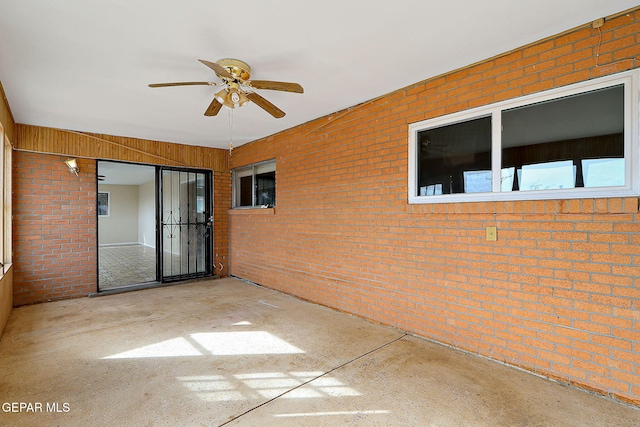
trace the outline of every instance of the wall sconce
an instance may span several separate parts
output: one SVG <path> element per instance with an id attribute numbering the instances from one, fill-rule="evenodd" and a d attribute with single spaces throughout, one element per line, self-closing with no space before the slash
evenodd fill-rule
<path id="1" fill-rule="evenodd" d="M 76 159 L 69 159 L 65 160 L 65 163 L 68 167 L 70 172 L 78 176 L 79 169 Z"/>

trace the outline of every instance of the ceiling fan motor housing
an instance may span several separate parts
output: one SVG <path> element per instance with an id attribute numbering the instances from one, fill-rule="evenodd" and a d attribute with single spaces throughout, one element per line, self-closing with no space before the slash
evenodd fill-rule
<path id="1" fill-rule="evenodd" d="M 232 75 L 238 80 L 245 81 L 250 79 L 250 67 L 245 62 L 235 59 L 231 59 L 227 58 L 216 61 L 216 63 L 224 68 Z"/>

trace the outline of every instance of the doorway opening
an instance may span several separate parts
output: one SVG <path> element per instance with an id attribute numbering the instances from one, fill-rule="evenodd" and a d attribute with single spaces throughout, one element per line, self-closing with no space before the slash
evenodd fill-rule
<path id="1" fill-rule="evenodd" d="M 107 292 L 123 288 L 146 287 L 161 283 L 211 275 L 212 222 L 211 217 L 211 172 L 106 161 L 98 161 L 97 173 L 98 177 L 97 196 L 98 226 L 98 292 Z"/>

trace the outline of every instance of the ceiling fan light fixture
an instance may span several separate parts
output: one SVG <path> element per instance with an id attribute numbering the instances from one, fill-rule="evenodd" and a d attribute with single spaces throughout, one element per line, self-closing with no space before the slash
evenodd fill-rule
<path id="1" fill-rule="evenodd" d="M 242 90 L 240 90 L 236 88 L 232 88 L 229 90 L 229 94 L 228 98 L 231 103 L 232 103 L 234 108 L 240 107 L 246 104 L 249 100 Z"/>
<path id="2" fill-rule="evenodd" d="M 227 92 L 227 95 L 222 103 L 223 103 L 223 105 L 231 109 L 233 109 L 235 106 L 232 100 L 232 94 L 229 92 Z"/>
<path id="3" fill-rule="evenodd" d="M 230 88 L 221 90 L 217 93 L 215 95 L 216 100 L 221 104 L 231 109 L 240 107 L 246 104 L 249 100 L 242 90 L 237 87 L 231 86 Z"/>
<path id="4" fill-rule="evenodd" d="M 229 94 L 229 93 L 226 88 L 219 91 L 219 92 L 215 94 L 215 98 L 222 104 L 225 105 L 226 100 Z"/>

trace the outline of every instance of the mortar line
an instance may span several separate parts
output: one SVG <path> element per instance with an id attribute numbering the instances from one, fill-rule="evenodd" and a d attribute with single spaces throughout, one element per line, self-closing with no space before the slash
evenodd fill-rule
<path id="1" fill-rule="evenodd" d="M 217 427 L 222 427 L 238 419 L 259 408 L 268 404 L 293 391 L 310 383 L 335 371 L 375 352 L 400 340 L 408 336 L 408 333 L 405 333 L 399 337 L 381 345 L 339 365 L 315 377 L 292 388 L 252 408 L 251 408 L 221 424 Z"/>

